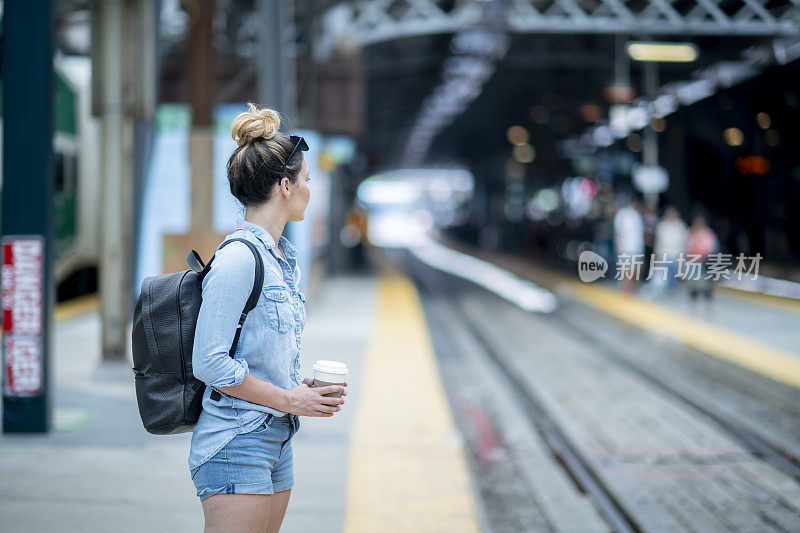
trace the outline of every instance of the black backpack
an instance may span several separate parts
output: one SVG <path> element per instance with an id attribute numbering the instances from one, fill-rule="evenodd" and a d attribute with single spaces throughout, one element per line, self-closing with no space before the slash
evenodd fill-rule
<path id="1" fill-rule="evenodd" d="M 162 274 L 145 278 L 134 310 L 132 339 L 135 385 L 139 411 L 145 429 L 152 434 L 173 434 L 191 431 L 200 416 L 205 384 L 192 375 L 192 353 L 196 325 L 202 299 L 202 280 L 209 271 L 216 254 L 204 265 L 198 253 L 193 249 L 186 259 L 191 269 L 183 272 Z M 257 304 L 264 278 L 264 268 L 261 256 L 253 244 L 242 238 L 233 238 L 222 243 L 217 250 L 234 241 L 245 242 L 256 258 L 255 277 L 253 289 L 241 315 L 229 356 L 234 357 L 242 327 L 247 315 Z M 212 394 L 220 395 L 215 389 Z"/>

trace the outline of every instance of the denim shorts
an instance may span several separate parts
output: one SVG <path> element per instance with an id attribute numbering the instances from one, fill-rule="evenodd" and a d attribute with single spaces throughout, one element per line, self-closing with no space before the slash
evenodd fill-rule
<path id="1" fill-rule="evenodd" d="M 213 456 L 207 461 L 190 471 L 192 479 L 197 489 L 197 495 L 202 501 L 216 494 L 271 494 L 290 489 L 294 486 L 292 438 L 299 426 L 298 416 L 290 413 L 279 418 L 269 413 L 265 420 L 252 431 L 235 436 Z"/>

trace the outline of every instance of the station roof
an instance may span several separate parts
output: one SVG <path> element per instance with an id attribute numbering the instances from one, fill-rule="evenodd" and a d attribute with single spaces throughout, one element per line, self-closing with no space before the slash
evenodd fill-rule
<path id="1" fill-rule="evenodd" d="M 522 125 L 530 130 L 532 143 L 543 156 L 559 141 L 582 132 L 590 125 L 581 106 L 599 106 L 600 118 L 606 120 L 610 103 L 604 96 L 604 89 L 615 83 L 615 57 L 619 55 L 614 35 L 511 35 L 508 51 L 495 65 L 495 70 L 479 94 L 453 122 L 436 136 L 426 157 L 429 162 L 480 158 L 509 147 L 505 132 L 511 125 Z M 448 57 L 448 45 L 453 35 L 432 35 L 406 38 L 367 46 L 363 53 L 368 98 L 365 149 L 379 152 L 381 162 L 390 166 L 400 162 L 403 147 L 422 104 L 442 80 L 442 64 Z M 666 36 L 659 40 L 692 42 L 699 48 L 699 56 L 695 62 L 660 64 L 657 68 L 658 86 L 672 82 L 691 80 L 696 72 L 726 61 L 740 60 L 745 51 L 770 41 L 763 37 L 726 37 L 712 36 L 688 38 Z M 628 70 L 629 84 L 637 97 L 645 94 L 643 64 L 631 61 Z"/>

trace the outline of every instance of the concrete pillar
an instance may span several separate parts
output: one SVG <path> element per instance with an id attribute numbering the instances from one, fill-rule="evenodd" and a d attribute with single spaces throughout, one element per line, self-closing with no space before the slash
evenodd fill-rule
<path id="1" fill-rule="evenodd" d="M 125 72 L 129 67 L 125 52 L 125 41 L 131 37 L 130 24 L 126 16 L 125 2 L 121 0 L 109 0 L 95 3 L 100 24 L 99 68 L 93 74 L 98 76 L 102 94 L 100 104 L 101 127 L 100 208 L 101 213 L 99 283 L 102 326 L 102 352 L 104 360 L 120 361 L 124 359 L 128 350 L 128 323 L 130 319 L 132 302 L 130 297 L 132 236 L 131 230 L 132 210 L 131 196 L 132 186 L 133 122 L 126 114 L 125 97 L 130 81 Z"/>
<path id="2" fill-rule="evenodd" d="M 258 96 L 261 104 L 276 108 L 294 122 L 296 116 L 294 83 L 295 79 L 293 36 L 293 3 L 289 0 L 257 0 L 257 11 L 263 30 L 259 32 L 257 83 Z"/>

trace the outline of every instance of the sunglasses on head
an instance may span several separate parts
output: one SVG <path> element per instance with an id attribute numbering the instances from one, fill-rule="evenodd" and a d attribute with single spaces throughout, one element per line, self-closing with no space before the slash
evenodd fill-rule
<path id="1" fill-rule="evenodd" d="M 297 150 L 303 151 L 307 151 L 309 148 L 306 142 L 302 136 L 290 135 L 290 140 L 295 143 L 294 147 L 292 151 L 286 159 L 283 165 L 283 170 L 286 170 L 286 167 Z"/>

